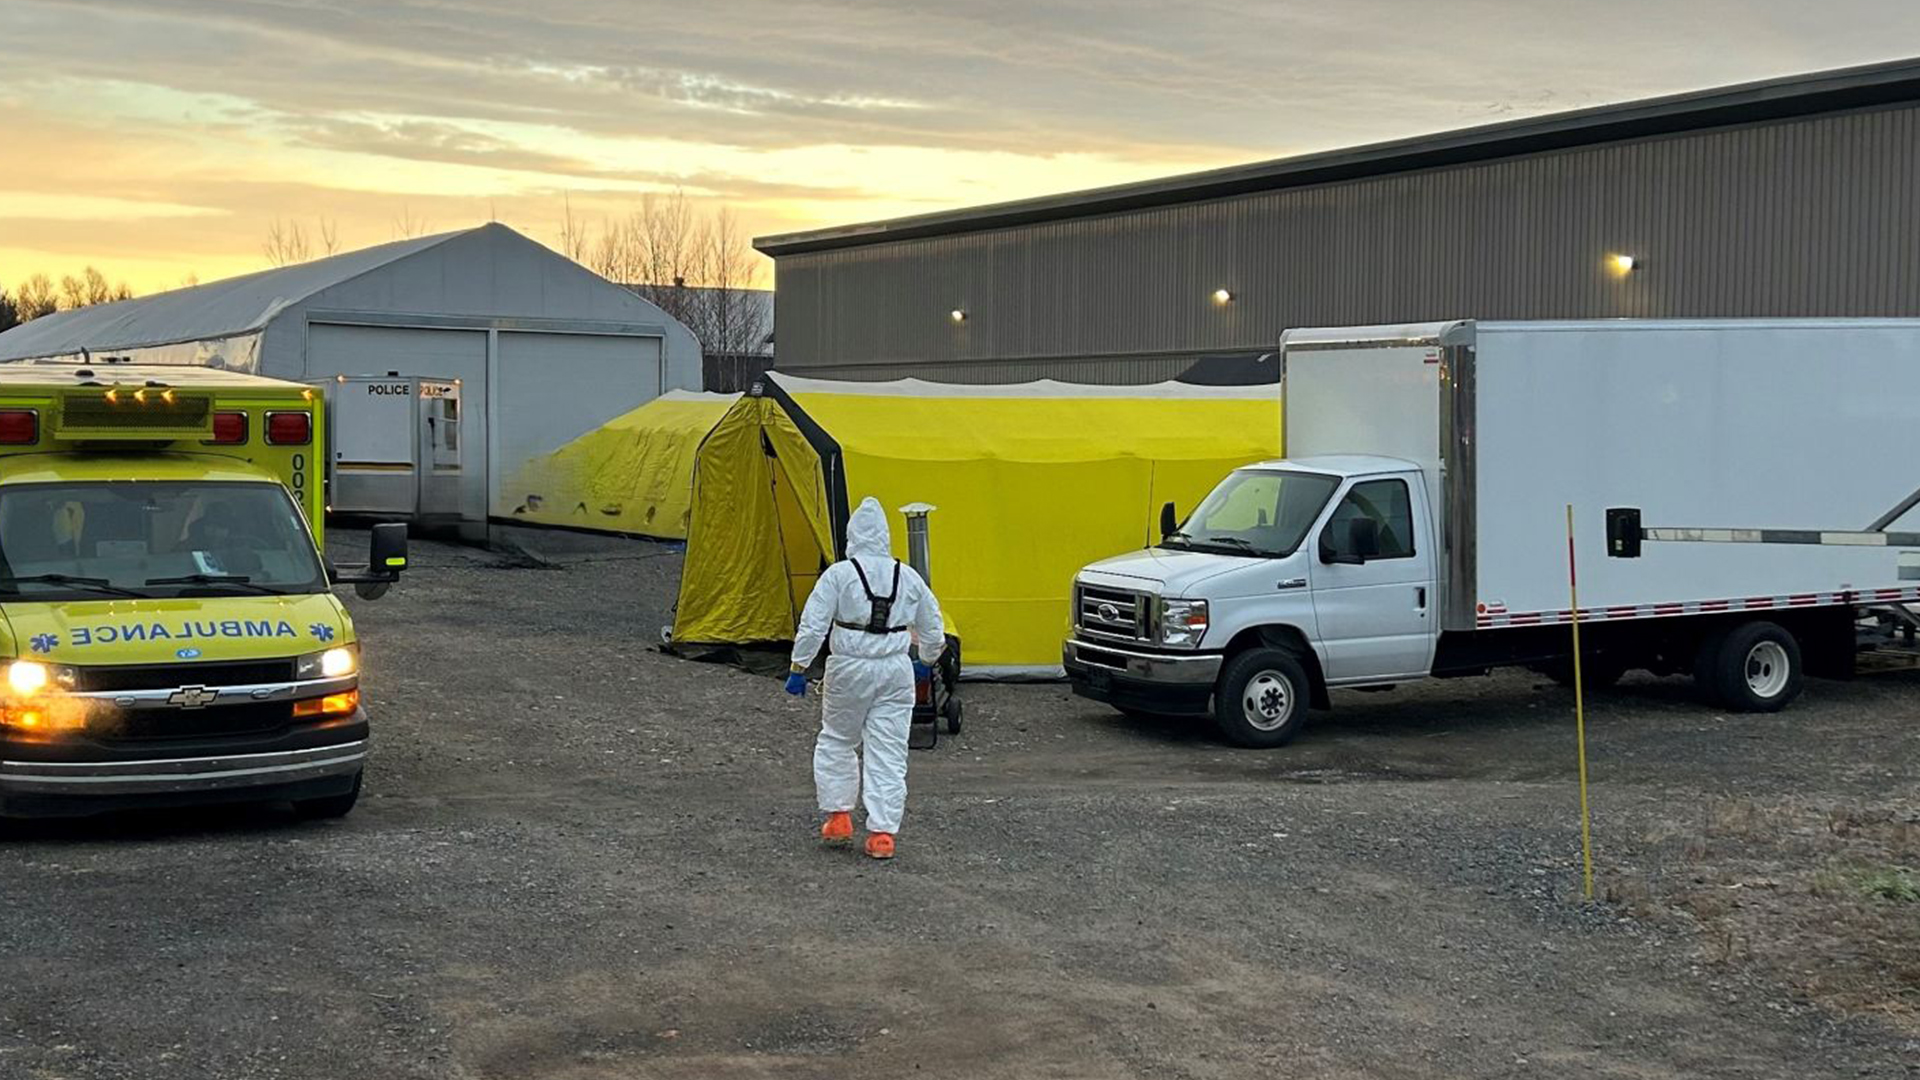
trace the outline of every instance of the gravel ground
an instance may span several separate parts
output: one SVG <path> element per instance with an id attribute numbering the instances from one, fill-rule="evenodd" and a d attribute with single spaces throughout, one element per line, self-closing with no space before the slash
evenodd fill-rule
<path id="1" fill-rule="evenodd" d="M 1273 754 L 1229 750 L 1196 725 L 1129 721 L 1050 686 L 968 686 L 968 731 L 914 757 L 901 857 L 886 865 L 816 845 L 808 763 L 816 703 L 787 700 L 774 681 L 653 652 L 679 569 L 670 550 L 637 544 L 536 569 L 456 547 L 420 543 L 408 580 L 377 604 L 355 601 L 378 744 L 361 808 L 343 822 L 301 823 L 279 808 L 182 813 L 31 826 L 0 847 L 0 1077 L 1101 1077 L 1909 1077 L 1920 1073 L 1920 906 L 1856 888 L 1881 863 L 1917 865 L 1915 674 L 1820 685 L 1783 717 L 1731 718 L 1694 705 L 1683 682 L 1640 679 L 1594 701 L 1589 719 L 1601 904 L 1582 904 L 1569 694 L 1521 675 L 1347 696 L 1294 746 Z"/>

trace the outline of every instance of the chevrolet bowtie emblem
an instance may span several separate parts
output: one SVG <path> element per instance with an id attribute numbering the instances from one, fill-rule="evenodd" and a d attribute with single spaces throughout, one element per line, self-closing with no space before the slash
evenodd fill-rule
<path id="1" fill-rule="evenodd" d="M 176 690 L 166 699 L 168 704 L 185 709 L 200 709 L 212 704 L 219 698 L 219 691 L 201 686 L 186 686 Z"/>

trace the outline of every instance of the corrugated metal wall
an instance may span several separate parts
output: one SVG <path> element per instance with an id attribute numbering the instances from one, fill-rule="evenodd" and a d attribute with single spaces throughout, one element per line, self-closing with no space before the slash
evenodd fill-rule
<path id="1" fill-rule="evenodd" d="M 1920 315 L 1920 142 L 1916 107 L 1900 107 L 1560 151 L 1486 163 L 985 232 L 794 255 L 778 259 L 779 369 L 849 378 L 918 377 L 970 382 L 1050 377 L 1087 382 L 1136 382 L 1171 377 L 1196 353 L 1272 347 L 1285 327 L 1475 318 L 1686 316 Z M 1624 278 L 1607 268 L 1610 253 L 1632 253 L 1642 265 Z M 1210 295 L 1224 286 L 1236 298 L 1222 307 Z"/>

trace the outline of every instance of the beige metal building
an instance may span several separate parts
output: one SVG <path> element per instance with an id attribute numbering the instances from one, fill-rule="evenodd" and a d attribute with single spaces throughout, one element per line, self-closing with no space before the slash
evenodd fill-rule
<path id="1" fill-rule="evenodd" d="M 755 245 L 776 260 L 780 369 L 817 376 L 987 382 L 1041 378 L 1120 383 L 1167 379 L 1203 355 L 1263 353 L 1287 327 L 1482 318 L 1920 315 L 1920 61 L 1902 61 L 1598 108 L 1111 188 L 901 219 L 762 238 Z"/>

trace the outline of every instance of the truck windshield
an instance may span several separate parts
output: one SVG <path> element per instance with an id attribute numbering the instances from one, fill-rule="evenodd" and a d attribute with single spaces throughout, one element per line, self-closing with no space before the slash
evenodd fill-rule
<path id="1" fill-rule="evenodd" d="M 283 486 L 269 482 L 113 481 L 0 485 L 0 597 L 45 600 L 133 596 L 161 598 L 219 593 L 300 593 L 325 589 L 325 578 L 307 525 Z"/>
<path id="2" fill-rule="evenodd" d="M 1339 483 L 1339 478 L 1327 474 L 1265 470 L 1240 470 L 1229 475 L 1203 500 L 1179 532 L 1163 541 L 1164 547 L 1188 550 L 1210 550 L 1267 557 L 1289 556 L 1299 547 Z"/>

